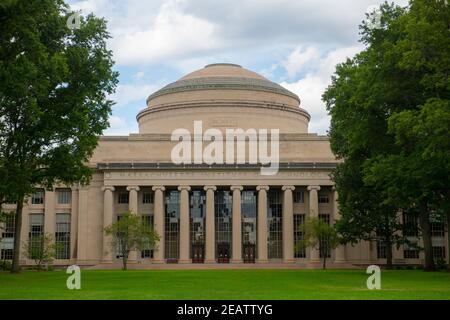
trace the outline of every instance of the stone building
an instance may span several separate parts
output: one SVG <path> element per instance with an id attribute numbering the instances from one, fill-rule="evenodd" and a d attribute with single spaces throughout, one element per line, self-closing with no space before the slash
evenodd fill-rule
<path id="1" fill-rule="evenodd" d="M 95 171 L 89 186 L 57 187 L 53 190 L 38 190 L 23 209 L 22 242 L 34 235 L 49 231 L 61 245 L 54 263 L 61 265 L 73 264 L 84 265 L 110 264 L 118 261 L 120 254 L 110 244 L 110 240 L 102 230 L 127 210 L 141 216 L 145 222 L 153 226 L 161 238 L 157 247 L 131 253 L 130 262 L 150 265 L 156 263 L 257 263 L 287 263 L 302 266 L 319 266 L 320 255 L 318 249 L 294 250 L 295 245 L 301 237 L 300 226 L 307 216 L 314 216 L 331 223 L 340 218 L 336 193 L 329 175 L 337 163 L 327 137 L 308 132 L 310 116 L 301 106 L 299 96 L 255 73 L 233 64 L 212 64 L 189 74 L 149 96 L 146 107 L 137 116 L 139 133 L 126 136 L 102 136 L 89 164 Z M 262 175 L 261 163 L 250 163 L 250 138 L 246 141 L 245 160 L 238 161 L 238 151 L 233 162 L 215 163 L 198 162 L 177 164 L 173 161 L 172 150 L 181 141 L 173 141 L 172 132 L 181 128 L 194 133 L 194 123 L 201 121 L 203 133 L 212 128 L 225 133 L 226 129 L 259 130 L 279 129 L 279 168 L 276 174 Z M 363 242 L 353 246 L 340 246 L 331 253 L 330 261 L 335 265 L 383 263 L 385 254 L 383 243 Z M 420 263 L 424 256 L 413 248 L 402 247 L 394 250 L 394 263 Z M 11 258 L 14 233 L 10 220 L 2 234 L 1 259 Z M 433 224 L 433 243 L 436 257 L 445 255 L 445 235 L 442 225 Z M 4 209 L 14 209 L 15 204 L 5 204 Z M 33 263 L 22 258 L 23 265 Z M 413 239 L 418 234 L 409 234 Z"/>

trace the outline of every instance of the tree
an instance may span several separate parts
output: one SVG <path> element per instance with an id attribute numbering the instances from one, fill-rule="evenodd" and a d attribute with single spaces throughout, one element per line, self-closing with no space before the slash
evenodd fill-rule
<path id="1" fill-rule="evenodd" d="M 424 244 L 426 270 L 434 270 L 434 265 L 431 247 L 430 218 L 443 213 L 448 204 L 448 178 L 450 174 L 448 167 L 448 127 L 446 123 L 445 111 L 450 95 L 450 27 L 450 9 L 445 1 L 412 0 L 406 9 L 385 3 L 380 7 L 381 19 L 378 28 L 364 22 L 361 28 L 361 40 L 367 47 L 353 58 L 338 66 L 329 86 L 323 96 L 332 119 L 330 133 L 331 146 L 337 157 L 344 160 L 333 175 L 337 188 L 342 215 L 342 223 L 338 225 L 339 231 L 345 231 L 353 237 L 363 239 L 368 234 L 382 234 L 387 244 L 400 244 L 406 240 L 397 236 L 400 224 L 396 220 L 399 212 L 419 215 L 421 236 Z M 443 116 L 443 121 L 431 121 L 428 126 L 425 119 L 436 117 L 431 110 L 435 107 L 438 100 L 441 105 L 439 113 Z M 421 121 L 423 125 L 413 127 L 414 121 Z M 431 107 L 423 110 L 427 104 Z"/>
<path id="2" fill-rule="evenodd" d="M 77 182 L 84 184 L 88 182 L 92 173 L 87 163 L 103 130 L 108 127 L 108 118 L 113 103 L 106 96 L 114 92 L 118 75 L 113 69 L 112 52 L 106 49 L 106 40 L 109 36 L 106 27 L 106 21 L 91 15 L 81 19 L 79 27 L 72 29 L 67 28 L 67 20 L 71 14 L 67 5 L 61 0 L 24 1 L 18 0 L 0 3 L 0 22 L 2 29 L 0 36 L 0 118 L 0 195 L 17 202 L 15 226 L 14 256 L 12 272 L 19 272 L 20 242 L 23 204 L 27 197 L 35 191 L 35 187 L 39 186 L 51 189 L 56 181 L 70 185 Z"/>
<path id="3" fill-rule="evenodd" d="M 300 231 L 303 235 L 301 239 L 296 246 L 295 250 L 301 250 L 307 247 L 315 248 L 318 249 L 323 260 L 323 269 L 326 269 L 326 262 L 327 258 L 331 253 L 331 251 L 339 246 L 341 242 L 340 238 L 334 227 L 328 223 L 320 219 L 316 218 L 307 218 L 305 222 L 300 227 Z"/>
<path id="4" fill-rule="evenodd" d="M 130 251 L 135 251 L 153 248 L 158 240 L 159 242 L 159 235 L 154 231 L 152 227 L 147 225 L 142 221 L 141 217 L 131 212 L 124 212 L 116 222 L 105 228 L 105 233 L 112 236 L 111 248 L 112 250 L 119 248 L 121 255 L 123 267 L 123 270 L 127 270 L 127 264 Z"/>
<path id="5" fill-rule="evenodd" d="M 51 234 L 47 233 L 31 236 L 23 245 L 23 249 L 27 258 L 34 261 L 37 267 L 37 270 L 41 270 L 44 265 L 48 266 L 53 260 L 55 256 L 56 252 L 56 246 L 54 242 Z"/>

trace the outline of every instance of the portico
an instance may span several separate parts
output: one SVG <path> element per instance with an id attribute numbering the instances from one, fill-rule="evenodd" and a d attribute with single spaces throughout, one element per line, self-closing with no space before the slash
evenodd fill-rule
<path id="1" fill-rule="evenodd" d="M 115 204 L 113 199 L 119 199 L 117 192 L 128 193 L 128 209 L 135 214 L 152 216 L 153 225 L 160 238 L 151 259 L 141 258 L 140 252 L 134 252 L 129 262 L 150 263 L 238 263 L 304 263 L 318 260 L 319 256 L 312 250 L 303 258 L 296 257 L 294 232 L 299 228 L 294 223 L 295 215 L 304 217 L 311 216 L 328 215 L 329 222 L 339 218 L 338 208 L 335 202 L 335 192 L 328 176 L 328 169 L 302 170 L 290 170 L 284 165 L 277 176 L 261 178 L 259 171 L 239 168 L 218 170 L 208 169 L 198 172 L 194 170 L 142 170 L 142 163 L 139 170 L 123 170 L 123 165 L 119 167 L 113 164 L 98 164 L 104 171 L 104 205 L 103 227 L 107 226 L 122 213 L 119 204 Z M 108 237 L 103 234 L 104 253 L 101 263 L 111 263 L 118 259 L 109 253 Z M 333 259 L 340 262 L 346 261 L 344 248 L 338 248 Z M 153 200 L 148 207 L 143 206 L 144 193 L 150 193 Z M 319 189 L 324 200 L 328 199 L 319 204 Z"/>

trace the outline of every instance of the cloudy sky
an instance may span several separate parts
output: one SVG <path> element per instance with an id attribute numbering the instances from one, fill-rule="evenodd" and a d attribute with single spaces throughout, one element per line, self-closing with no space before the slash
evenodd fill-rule
<path id="1" fill-rule="evenodd" d="M 365 12 L 380 4 L 381 0 L 180 0 L 73 0 L 69 2 L 74 10 L 81 10 L 82 16 L 91 13 L 106 18 L 112 38 L 108 44 L 113 53 L 120 76 L 118 88 L 112 99 L 116 101 L 110 121 L 111 127 L 104 133 L 108 135 L 125 135 L 138 132 L 135 115 L 145 107 L 145 99 L 154 91 L 190 72 L 203 67 L 207 64 L 219 62 L 235 63 L 259 73 L 299 95 L 302 101 L 302 107 L 311 114 L 310 132 L 326 134 L 330 121 L 320 97 L 329 82 L 336 64 L 352 56 L 363 48 L 358 41 L 358 26 L 365 17 Z M 406 5 L 407 0 L 394 0 L 398 5 Z"/>

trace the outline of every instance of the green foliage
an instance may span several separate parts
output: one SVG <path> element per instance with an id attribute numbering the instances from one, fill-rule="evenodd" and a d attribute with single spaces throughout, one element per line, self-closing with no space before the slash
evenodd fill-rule
<path id="1" fill-rule="evenodd" d="M 123 270 L 127 270 L 127 262 L 130 251 L 149 249 L 154 247 L 156 242 L 159 241 L 159 235 L 155 232 L 151 226 L 145 224 L 140 216 L 137 215 L 130 212 L 126 212 L 120 215 L 120 219 L 111 225 L 105 228 L 105 233 L 112 236 L 111 246 L 113 251 L 116 247 L 120 248 L 123 265 Z"/>
<path id="2" fill-rule="evenodd" d="M 379 238 L 388 245 L 388 264 L 392 254 L 392 246 L 401 244 L 405 241 L 397 233 L 402 230 L 398 217 L 399 211 L 419 215 L 421 234 L 424 244 L 426 269 L 433 269 L 429 220 L 431 215 L 440 214 L 444 216 L 449 213 L 450 199 L 450 137 L 449 133 L 450 121 L 449 99 L 450 95 L 450 28 L 450 7 L 443 1 L 412 0 L 406 9 L 385 3 L 381 7 L 381 26 L 375 29 L 368 24 L 361 25 L 361 41 L 366 45 L 365 49 L 355 57 L 337 66 L 332 82 L 322 97 L 331 116 L 330 140 L 332 149 L 339 158 L 345 160 L 332 175 L 339 195 L 339 203 L 343 218 L 337 226 L 347 242 Z"/>
<path id="3" fill-rule="evenodd" d="M 47 269 L 52 262 L 55 257 L 56 251 L 56 246 L 54 242 L 51 234 L 47 233 L 42 234 L 33 236 L 28 239 L 23 245 L 23 249 L 27 258 L 27 259 L 34 260 L 36 267 L 38 271 L 43 270 L 43 266 Z"/>
<path id="4" fill-rule="evenodd" d="M 301 250 L 308 247 L 318 249 L 323 259 L 323 269 L 327 268 L 326 267 L 326 261 L 332 250 L 334 249 L 340 244 L 341 240 L 335 228 L 331 225 L 317 218 L 308 217 L 305 221 L 300 227 L 300 231 L 302 234 L 302 238 L 296 246 L 295 250 Z"/>
<path id="5" fill-rule="evenodd" d="M 11 262 L 7 260 L 0 260 L 0 271 L 10 271 L 12 266 Z"/>
<path id="6" fill-rule="evenodd" d="M 108 119 L 113 102 L 107 99 L 108 95 L 114 92 L 118 75 L 113 69 L 112 52 L 106 49 L 106 41 L 109 37 L 106 27 L 106 21 L 91 15 L 81 19 L 80 29 L 69 29 L 66 23 L 71 13 L 63 0 L 43 0 L 39 1 L 7 1 L 0 4 L 0 22 L 2 30 L 0 36 L 0 120 L 0 198 L 14 199 L 18 202 L 17 225 L 21 222 L 21 205 L 26 197 L 32 193 L 37 184 L 51 189 L 56 180 L 70 185 L 77 182 L 88 183 L 92 170 L 86 165 L 97 143 L 98 137 L 108 126 Z M 14 270 L 18 269 L 20 243 L 15 241 Z M 16 228 L 16 237 L 20 238 L 20 228 Z"/>

